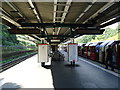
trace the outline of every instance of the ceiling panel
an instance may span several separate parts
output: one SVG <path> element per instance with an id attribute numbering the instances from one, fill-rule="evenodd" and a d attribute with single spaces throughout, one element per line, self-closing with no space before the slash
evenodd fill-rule
<path id="1" fill-rule="evenodd" d="M 86 14 L 82 15 L 84 16 L 79 19 L 78 23 L 82 23 L 83 22 L 90 17 L 95 13 L 108 2 L 97 2 L 86 12 L 84 13 Z"/>
<path id="2" fill-rule="evenodd" d="M 79 16 L 85 9 L 88 5 L 88 3 L 82 2 L 72 2 L 72 4 L 70 8 L 69 12 L 66 17 L 65 22 L 67 23 L 71 23 L 75 22 L 75 21 Z"/>
<path id="3" fill-rule="evenodd" d="M 33 12 L 30 7 L 28 2 L 13 2 L 16 7 L 17 5 L 17 7 L 28 20 L 29 21 L 32 23 L 37 23 L 37 20 Z"/>
<path id="4" fill-rule="evenodd" d="M 90 18 L 95 13 L 105 5 L 108 3 L 106 2 L 97 2 L 93 4 L 91 8 L 89 8 L 87 12 L 84 12 L 85 9 L 90 5 L 91 5 L 91 3 L 85 2 L 72 2 L 66 16 L 64 22 L 62 23 L 75 23 L 75 20 L 83 13 L 85 14 L 79 19 L 77 23 L 82 23 L 86 20 Z M 43 23 L 53 23 L 54 6 L 54 2 L 33 2 L 33 6 L 34 4 L 36 8 L 36 12 L 37 10 L 39 15 L 40 13 L 40 17 L 43 21 Z M 17 6 L 16 10 L 17 8 L 23 16 L 28 20 L 25 21 L 33 23 L 38 23 L 36 16 L 34 14 L 33 9 L 31 9 L 29 3 L 27 2 L 11 2 L 13 3 L 16 8 Z M 19 15 L 18 16 L 18 12 L 14 12 L 14 13 L 10 11 L 15 11 L 5 2 L 2 3 L 2 8 L 9 14 L 14 18 L 11 19 L 16 20 L 17 20 Z M 65 7 L 64 5 L 58 5 L 56 11 L 64 11 Z M 63 35 L 68 29 L 69 28 L 61 28 L 59 32 L 59 35 Z M 47 31 L 49 35 L 53 35 L 53 30 L 54 28 L 46 28 Z M 117 17 L 116 10 L 113 10 L 112 12 L 106 15 L 106 18 L 108 15 L 109 19 L 115 12 L 115 14 Z M 62 17 L 63 13 L 63 12 L 60 13 L 56 12 L 56 18 L 57 17 Z M 101 22 L 104 21 L 105 17 L 102 17 L 102 18 L 97 21 Z M 55 36 L 56 34 L 57 36 L 58 28 L 55 28 Z M 57 4 L 66 4 L 66 2 L 58 2 Z M 60 21 L 62 19 L 56 19 L 56 20 Z M 68 33 L 69 32 L 65 33 L 68 34 Z"/>
<path id="5" fill-rule="evenodd" d="M 53 2 L 38 2 L 36 3 L 39 13 L 40 14 L 43 21 L 45 23 L 51 22 L 52 24 L 53 20 L 53 11 L 54 5 L 53 7 Z"/>

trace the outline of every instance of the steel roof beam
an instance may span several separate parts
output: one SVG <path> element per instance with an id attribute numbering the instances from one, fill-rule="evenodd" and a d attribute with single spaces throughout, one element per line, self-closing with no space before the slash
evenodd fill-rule
<path id="1" fill-rule="evenodd" d="M 14 25 L 18 27 L 21 27 L 21 25 L 9 17 L 2 13 L 2 15 L 0 17 L 5 20 Z"/>
<path id="2" fill-rule="evenodd" d="M 76 19 L 74 23 L 78 22 L 81 17 L 85 14 L 86 11 L 87 12 L 97 0 L 93 0 L 92 3 L 92 5 L 90 5 L 85 9 L 83 13 L 81 13 L 77 19 Z M 65 35 L 70 29 L 69 29 L 63 34 Z"/>
<path id="3" fill-rule="evenodd" d="M 107 22 L 102 25 L 98 26 L 101 28 L 103 28 L 109 25 L 113 24 L 117 22 L 120 22 L 120 16 L 116 18 L 111 21 Z"/>
<path id="4" fill-rule="evenodd" d="M 35 15 L 39 23 L 42 22 L 43 24 L 43 21 L 39 13 L 38 12 L 36 5 L 34 6 L 33 2 L 31 1 L 33 0 L 28 0 L 28 2 L 31 8 L 32 11 L 33 9 L 33 12 Z M 44 27 L 43 28 L 46 34 L 48 34 L 48 33 Z"/>
<path id="5" fill-rule="evenodd" d="M 9 33 L 12 34 L 40 34 L 40 30 L 38 29 L 19 29 L 16 28 L 12 29 L 8 29 Z"/>
<path id="6" fill-rule="evenodd" d="M 57 0 L 54 0 L 54 6 L 53 18 L 53 23 L 55 23 L 56 12 L 55 11 L 57 10 L 57 6 L 55 4 L 57 4 Z"/>
<path id="7" fill-rule="evenodd" d="M 62 13 L 68 13 L 68 11 L 55 11 L 53 12 Z"/>
<path id="8" fill-rule="evenodd" d="M 10 14 L 9 16 L 9 13 L 5 11 L 2 7 L 0 7 L 0 11 L 4 12 L 3 13 L 11 18 L 12 18 Z"/>
<path id="9" fill-rule="evenodd" d="M 61 23 L 63 23 L 67 14 L 68 11 L 71 5 L 72 0 L 67 0 L 66 5 L 64 9 L 64 12 L 62 16 Z M 58 35 L 61 29 L 62 28 L 58 28 L 57 35 Z M 69 3 L 69 7 L 68 5 Z"/>
<path id="10" fill-rule="evenodd" d="M 38 21 L 39 22 L 40 22 L 40 18 L 37 11 L 36 10 L 31 0 L 28 0 L 28 2 L 35 15 Z"/>
<path id="11" fill-rule="evenodd" d="M 41 37 L 64 37 L 62 38 L 67 37 L 73 37 L 80 34 L 102 34 L 104 30 L 105 29 L 95 28 L 81 28 L 77 29 L 74 31 L 69 35 L 47 35 L 43 34 L 44 32 L 43 30 L 41 33 L 40 29 L 22 29 L 14 28 L 12 29 L 8 29 L 8 31 L 12 34 L 38 34 L 40 38 Z"/>
<path id="12" fill-rule="evenodd" d="M 60 6 L 70 6 L 72 4 L 55 4 L 53 5 Z"/>
<path id="13" fill-rule="evenodd" d="M 97 16 L 99 12 L 100 13 L 104 11 L 102 10 L 104 10 L 108 7 L 112 5 L 112 2 L 110 2 L 114 0 L 112 0 L 109 2 L 101 8 L 95 13 L 93 15 L 83 22 L 84 23 L 85 23 L 89 20 Z"/>
<path id="14" fill-rule="evenodd" d="M 39 41 L 41 41 L 41 40 L 38 36 L 34 35 L 28 35 L 31 37 Z"/>
<path id="15" fill-rule="evenodd" d="M 87 5 L 89 6 L 82 12 L 84 13 L 81 13 L 77 19 L 76 18 L 75 23 L 78 22 L 81 17 L 92 7 L 97 0 L 93 0 L 93 1 L 91 5 Z"/>
<path id="16" fill-rule="evenodd" d="M 24 27 L 43 27 L 48 28 L 61 27 L 72 27 L 70 28 L 79 27 L 93 27 L 93 25 L 91 24 L 73 24 L 69 23 L 71 24 L 67 23 L 22 23 L 21 26 Z"/>
<path id="17" fill-rule="evenodd" d="M 62 19 L 62 17 L 54 17 L 57 19 Z"/>
<path id="18" fill-rule="evenodd" d="M 119 3 L 118 5 L 119 2 L 113 2 L 115 3 L 111 2 L 107 4 L 109 6 L 107 6 L 103 9 L 101 10 L 100 8 L 101 12 L 100 10 L 98 14 L 97 12 L 97 16 L 86 21 L 84 23 L 91 21 L 96 21 L 103 17 L 105 15 L 106 15 L 118 7 L 119 7 Z"/>
<path id="19" fill-rule="evenodd" d="M 41 23 L 43 23 L 43 20 L 41 16 L 37 7 L 36 3 L 34 1 L 34 6 L 38 15 L 35 17 L 40 18 Z M 43 28 L 46 34 L 48 34 L 47 30 L 44 28 Z M 39 22 L 39 21 L 38 20 L 38 22 Z"/>
<path id="20" fill-rule="evenodd" d="M 24 16 L 21 12 L 12 2 L 9 2 L 8 0 L 5 0 L 7 4 L 9 5 L 14 11 L 18 11 L 18 14 L 21 18 L 24 18 Z M 4 17 L 2 16 L 2 18 L 3 18 L 9 22 L 15 25 L 15 26 L 20 27 L 21 26 L 20 24 L 13 20 L 14 20 L 4 15 Z M 40 40 L 34 36 L 32 36 L 30 35 L 31 37 L 34 37 L 35 39 Z M 16 32 L 16 33 L 21 31 L 16 31 L 12 33 L 15 33 Z M 6 13 L 2 8 L 2 11 Z M 40 18 L 38 16 L 35 17 Z M 11 16 L 9 15 L 11 17 Z M 26 18 L 26 17 L 25 18 Z M 22 32 L 22 31 L 21 32 Z M 25 33 L 25 32 L 24 32 Z"/>
<path id="21" fill-rule="evenodd" d="M 19 16 L 23 17 L 23 16 L 19 10 L 17 9 L 16 8 L 13 3 L 8 0 L 5 0 L 5 1 L 14 11 L 18 11 Z"/>
<path id="22" fill-rule="evenodd" d="M 88 29 L 84 30 L 86 29 L 81 30 L 83 29 L 76 29 L 75 34 L 76 32 L 76 35 L 82 34 L 83 35 L 89 35 L 93 34 L 91 35 L 96 34 L 102 34 L 104 31 L 104 29 L 99 30 L 95 29 L 96 30 L 92 29 L 94 30 L 90 29 L 92 30 Z"/>
<path id="23" fill-rule="evenodd" d="M 56 14 L 57 6 L 55 4 L 57 4 L 57 0 L 54 0 L 54 7 L 53 18 L 53 23 L 57 22 L 56 21 Z M 53 29 L 53 36 L 55 33 L 55 29 Z"/>

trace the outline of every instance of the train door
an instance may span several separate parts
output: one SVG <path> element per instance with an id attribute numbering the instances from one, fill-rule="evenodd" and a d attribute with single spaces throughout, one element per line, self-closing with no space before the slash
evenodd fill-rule
<path id="1" fill-rule="evenodd" d="M 116 45 L 116 64 L 117 68 L 119 68 L 120 70 L 120 41 L 118 41 Z"/>
<path id="2" fill-rule="evenodd" d="M 81 53 L 80 52 L 80 48 L 82 47 L 78 46 L 78 55 L 79 57 Z"/>
<path id="3" fill-rule="evenodd" d="M 79 55 L 83 56 L 84 54 L 85 49 L 85 45 L 84 43 L 81 47 L 81 54 Z"/>
<path id="4" fill-rule="evenodd" d="M 99 62 L 104 63 L 105 59 L 105 46 L 111 41 L 105 41 L 107 42 L 103 42 L 100 46 L 99 51 Z"/>
<path id="5" fill-rule="evenodd" d="M 89 43 L 87 47 L 87 58 L 90 58 L 90 45 L 94 43 Z"/>

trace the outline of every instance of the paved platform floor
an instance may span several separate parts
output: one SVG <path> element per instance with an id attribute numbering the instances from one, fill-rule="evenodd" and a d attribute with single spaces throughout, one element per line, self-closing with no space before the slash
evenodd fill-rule
<path id="1" fill-rule="evenodd" d="M 67 61 L 52 61 L 51 63 L 51 67 L 47 66 L 49 67 L 42 68 L 40 63 L 37 63 L 37 55 L 36 55 L 32 57 L 11 68 L 1 73 L 0 74 L 0 86 L 3 88 L 86 88 L 97 88 L 101 90 L 101 88 L 119 88 L 120 82 L 120 80 L 119 75 L 111 71 L 111 73 L 106 70 L 100 68 L 95 66 L 96 65 L 90 64 L 91 63 L 85 61 L 83 58 L 79 58 L 79 61 L 75 64 L 78 64 L 74 67 L 71 67 Z M 50 63 L 49 61 L 48 66 Z"/>
<path id="2" fill-rule="evenodd" d="M 55 88 L 119 88 L 120 86 L 119 87 L 120 83 L 120 80 L 119 75 L 115 74 L 114 72 L 110 71 L 111 73 L 104 71 L 104 70 L 90 64 L 85 62 L 80 58 L 78 62 L 76 64 L 78 65 L 75 67 L 70 67 L 67 62 L 63 61 L 54 61 L 52 62 L 52 66 L 53 66 L 51 70 L 52 70 L 52 73 L 54 85 Z"/>
<path id="3" fill-rule="evenodd" d="M 1 73 L 0 72 L 0 76 L 1 80 L 0 83 L 3 88 L 51 88 L 55 87 L 53 85 L 53 81 L 51 71 L 52 70 L 41 67 L 41 64 L 37 62 L 37 57 L 38 59 L 37 55 L 34 56 L 28 59 L 13 67 Z M 50 64 L 49 62 L 48 64 Z"/>

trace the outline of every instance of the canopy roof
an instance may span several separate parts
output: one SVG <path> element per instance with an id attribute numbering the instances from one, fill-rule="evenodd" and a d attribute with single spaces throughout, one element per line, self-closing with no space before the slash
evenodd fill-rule
<path id="1" fill-rule="evenodd" d="M 41 35 L 45 34 L 47 38 L 52 39 L 49 37 L 52 37 L 56 39 L 61 39 L 62 37 L 62 41 L 66 40 L 71 37 L 77 37 L 86 34 L 102 34 L 103 31 L 100 29 L 106 26 L 119 21 L 120 19 L 120 12 L 118 12 L 119 6 L 119 2 L 97 2 L 97 0 L 93 0 L 92 2 L 73 2 L 73 0 L 64 0 L 64 2 L 60 2 L 56 0 L 55 0 L 52 2 L 33 2 L 30 0 L 29 0 L 26 2 L 10 2 L 6 0 L 5 1 L 3 0 L 1 9 L 2 13 L 2 21 L 3 23 L 8 25 L 12 28 L 13 32 L 11 30 L 12 34 L 14 32 L 19 34 L 19 32 L 23 32 L 21 33 L 24 34 L 23 31 L 27 29 L 28 31 L 25 32 L 26 34 L 35 34 L 33 35 L 29 35 L 37 39 L 42 36 Z M 109 20 L 112 20 L 106 23 L 105 22 Z M 32 30 L 37 30 L 33 33 Z M 21 31 L 17 31 L 18 30 L 23 30 Z M 29 32 L 29 30 L 30 30 L 32 31 Z M 39 33 L 38 31 L 39 29 Z"/>

